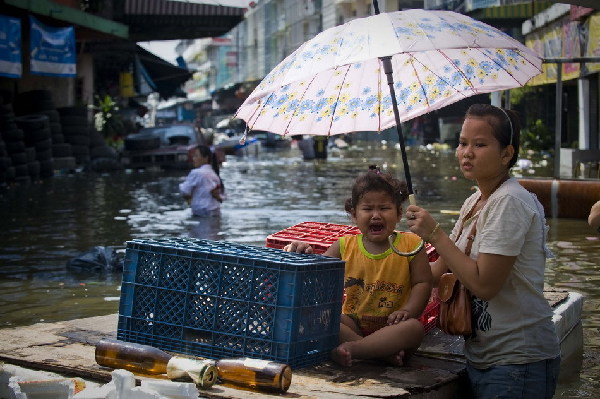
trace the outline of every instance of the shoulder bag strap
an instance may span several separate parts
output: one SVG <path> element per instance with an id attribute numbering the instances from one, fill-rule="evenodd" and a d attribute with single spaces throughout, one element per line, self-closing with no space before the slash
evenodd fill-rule
<path id="1" fill-rule="evenodd" d="M 467 238 L 467 243 L 464 252 L 467 256 L 469 256 L 471 252 L 472 244 L 474 240 L 476 232 L 476 226 L 477 220 L 473 220 L 473 226 L 472 226 L 470 234 Z"/>

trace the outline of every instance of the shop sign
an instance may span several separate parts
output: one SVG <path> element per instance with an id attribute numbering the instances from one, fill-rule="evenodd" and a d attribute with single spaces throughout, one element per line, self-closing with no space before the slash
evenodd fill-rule
<path id="1" fill-rule="evenodd" d="M 544 58 L 559 58 L 570 59 L 582 56 L 595 57 L 600 56 L 600 14 L 590 16 L 585 21 L 571 20 L 568 16 L 556 22 L 546 25 L 526 36 L 525 44 Z M 588 63 L 584 64 L 586 69 L 582 70 L 580 63 L 543 63 L 543 72 L 530 80 L 529 85 L 535 85 L 555 83 L 557 79 L 557 68 L 562 68 L 561 79 L 565 81 L 578 78 L 583 74 L 600 71 L 600 63 Z"/>
<path id="2" fill-rule="evenodd" d="M 589 35 L 586 48 L 585 55 L 592 57 L 600 57 L 600 14 L 597 14 L 590 17 L 587 22 L 588 34 Z M 600 63 L 588 63 L 587 66 L 589 72 L 600 72 Z"/>
<path id="3" fill-rule="evenodd" d="M 29 18 L 31 27 L 30 38 L 30 67 L 31 73 L 36 74 L 52 76 L 71 77 L 76 77 L 76 58 L 75 35 L 73 27 L 62 28 L 58 28 L 47 26 L 41 23 L 31 15 Z"/>
<path id="4" fill-rule="evenodd" d="M 0 76 L 12 78 L 20 78 L 22 74 L 21 47 L 21 26 L 20 19 L 6 16 L 0 14 Z"/>

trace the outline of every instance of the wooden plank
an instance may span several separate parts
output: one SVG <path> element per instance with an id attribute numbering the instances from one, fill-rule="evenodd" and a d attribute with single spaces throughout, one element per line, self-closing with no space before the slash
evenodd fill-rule
<path id="1" fill-rule="evenodd" d="M 457 397 L 452 392 L 457 390 L 460 374 L 464 366 L 461 362 L 416 355 L 412 358 L 410 367 L 393 367 L 374 362 L 363 362 L 348 369 L 340 367 L 330 362 L 325 362 L 319 365 L 294 371 L 292 384 L 285 397 L 306 398 L 377 398 L 432 397 Z M 103 337 L 116 338 L 117 314 L 53 323 L 42 323 L 31 326 L 2 330 L 3 345 L 0 349 L 0 360 L 25 367 L 57 372 L 73 377 L 77 376 L 96 381 L 106 382 L 110 380 L 110 370 L 97 365 L 94 358 L 95 344 Z M 264 397 L 264 393 L 245 391 L 217 384 L 212 389 L 202 392 L 202 397 L 241 399 Z M 140 379 L 148 378 L 140 375 Z"/>
<path id="2" fill-rule="evenodd" d="M 463 348 L 464 340 L 460 337 L 447 335 L 434 328 L 425 338 L 418 352 L 412 358 L 409 367 L 393 367 L 377 362 L 365 361 L 348 368 L 343 368 L 331 362 L 324 362 L 318 365 L 293 371 L 292 385 L 284 397 L 329 399 L 338 398 L 366 399 L 371 398 L 460 398 L 465 383 Z M 97 365 L 94 356 L 96 342 L 105 337 L 116 338 L 118 314 L 52 323 L 41 323 L 30 326 L 1 330 L 0 360 L 13 364 L 34 369 L 57 372 L 69 377 L 81 377 L 92 381 L 107 382 L 111 380 L 111 370 Z M 212 399 L 246 399 L 264 397 L 264 393 L 240 390 L 223 385 L 216 385 L 211 389 L 202 392 L 201 396 Z M 569 296 L 567 291 L 548 289 L 544 294 L 553 306 L 560 304 Z M 139 380 L 151 377 L 139 376 Z"/>

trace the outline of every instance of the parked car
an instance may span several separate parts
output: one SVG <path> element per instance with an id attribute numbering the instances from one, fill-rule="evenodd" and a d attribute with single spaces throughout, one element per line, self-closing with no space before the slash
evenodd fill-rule
<path id="1" fill-rule="evenodd" d="M 124 150 L 121 155 L 121 162 L 126 168 L 137 169 L 142 168 L 157 167 L 165 169 L 188 169 L 192 167 L 190 151 L 196 146 L 200 144 L 204 144 L 204 139 L 201 133 L 192 125 L 180 124 L 143 128 L 137 133 L 131 134 L 126 137 L 124 141 Z"/>

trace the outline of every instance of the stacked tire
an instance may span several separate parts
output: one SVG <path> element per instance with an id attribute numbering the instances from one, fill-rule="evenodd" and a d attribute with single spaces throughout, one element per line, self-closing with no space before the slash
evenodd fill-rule
<path id="1" fill-rule="evenodd" d="M 84 166 L 90 162 L 90 137 L 89 132 L 91 128 L 88 118 L 88 112 L 87 107 L 66 107 L 58 108 L 64 138 L 65 142 L 70 144 L 72 148 L 72 153 L 77 165 Z"/>
<path id="2" fill-rule="evenodd" d="M 26 151 L 24 139 L 24 132 L 16 125 L 16 119 L 11 103 L 0 104 L 0 128 L 1 136 L 4 146 L 4 152 L 5 156 L 0 155 L 0 170 L 6 182 L 27 182 L 31 181 L 29 172 L 28 159 L 31 159 L 31 151 Z"/>
<path id="3" fill-rule="evenodd" d="M 54 167 L 52 149 L 52 134 L 49 117 L 41 113 L 39 114 L 24 115 L 16 117 L 16 124 L 24 133 L 24 142 L 26 147 L 27 161 L 30 179 L 35 181 L 41 177 L 45 178 L 54 176 Z"/>
<path id="4" fill-rule="evenodd" d="M 9 168 L 12 168 L 12 173 L 14 176 L 14 168 L 12 167 L 12 163 L 7 153 L 5 144 L 3 140 L 0 135 L 0 185 L 4 185 L 11 179 L 9 173 Z"/>
<path id="5" fill-rule="evenodd" d="M 14 114 L 10 103 L 6 104 L 2 101 L 0 104 L 0 185 L 3 185 L 14 180 L 15 178 L 15 168 L 12 163 L 12 160 L 8 152 L 4 137 L 7 136 L 11 136 L 15 135 L 12 131 L 18 129 L 14 123 Z"/>
<path id="6" fill-rule="evenodd" d="M 102 134 L 92 127 L 89 132 L 90 140 L 90 163 L 88 166 L 88 170 L 101 173 L 106 172 L 122 170 L 124 169 L 119 160 L 118 154 L 115 149 L 109 146 L 106 142 Z"/>

